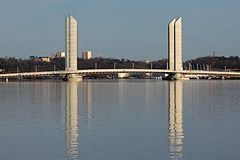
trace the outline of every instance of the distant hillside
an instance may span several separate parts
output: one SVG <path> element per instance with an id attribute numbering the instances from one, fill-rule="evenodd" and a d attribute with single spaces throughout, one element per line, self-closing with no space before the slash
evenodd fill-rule
<path id="1" fill-rule="evenodd" d="M 114 63 L 116 68 L 120 69 L 125 68 L 132 68 L 134 63 L 134 68 L 139 69 L 150 69 L 151 67 L 154 69 L 167 69 L 167 59 L 163 59 L 155 61 L 150 62 L 140 61 L 134 61 L 126 59 L 101 58 L 95 58 L 88 60 L 84 60 L 80 58 L 78 60 L 78 69 L 93 69 L 96 67 L 99 69 L 110 69 L 114 68 Z M 21 72 L 42 71 L 49 71 L 58 70 L 65 70 L 65 58 L 57 58 L 53 59 L 49 62 L 45 62 L 32 60 L 28 59 L 17 59 L 13 57 L 5 58 L 0 58 L 0 70 L 3 69 L 4 71 L 3 73 L 17 72 Z M 212 70 L 224 70 L 226 65 L 226 69 L 233 70 L 240 70 L 240 59 L 238 56 L 224 57 L 214 57 L 208 56 L 204 57 L 201 57 L 194 59 L 189 60 L 184 63 L 184 69 L 188 69 L 190 63 L 193 69 L 203 69 L 203 65 L 204 66 L 208 65 Z"/>
<path id="2" fill-rule="evenodd" d="M 122 59 L 102 58 L 95 58 L 88 60 L 84 60 L 79 58 L 78 61 L 78 69 L 93 69 L 96 67 L 99 69 L 113 69 L 114 67 L 114 63 L 116 69 L 131 68 L 134 66 L 135 69 L 142 69 L 159 68 L 166 69 L 167 67 L 167 59 L 164 59 L 151 62 L 139 61 L 134 61 L 126 59 Z M 45 62 L 32 60 L 28 59 L 17 59 L 13 57 L 9 57 L 11 58 L 0 58 L 0 69 L 6 70 L 4 72 L 4 73 L 17 72 L 24 72 L 43 71 L 50 71 L 57 70 L 64 70 L 65 68 L 65 59 L 63 58 L 59 58 L 53 59 L 52 58 L 50 62 Z"/>
<path id="3" fill-rule="evenodd" d="M 197 66 L 198 65 L 209 65 L 212 70 L 221 70 L 225 69 L 225 66 L 228 69 L 236 70 L 240 70 L 240 58 L 237 56 L 223 57 L 225 56 L 217 57 L 208 56 L 204 57 L 201 57 L 194 59 L 189 60 L 185 62 L 185 66 L 189 66 L 189 63 L 194 66 L 195 69 Z"/>

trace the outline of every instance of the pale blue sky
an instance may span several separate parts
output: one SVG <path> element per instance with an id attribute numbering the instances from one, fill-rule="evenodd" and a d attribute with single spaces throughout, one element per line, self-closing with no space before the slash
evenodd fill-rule
<path id="1" fill-rule="evenodd" d="M 240 0 L 0 0 L 0 57 L 6 56 L 27 57 L 31 55 L 44 56 L 54 52 L 64 50 L 64 28 L 65 16 L 70 14 L 78 20 L 79 26 L 79 53 L 86 49 L 86 40 L 88 43 L 88 49 L 92 50 L 95 56 L 101 55 L 105 57 L 126 58 L 140 60 L 151 60 L 165 58 L 167 57 L 167 27 L 168 23 L 173 17 L 182 15 L 184 26 L 183 30 L 184 54 L 184 59 L 194 58 L 200 56 L 210 55 L 215 49 L 217 55 L 222 55 L 226 56 L 233 55 L 240 56 L 240 34 L 239 30 L 240 26 Z"/>

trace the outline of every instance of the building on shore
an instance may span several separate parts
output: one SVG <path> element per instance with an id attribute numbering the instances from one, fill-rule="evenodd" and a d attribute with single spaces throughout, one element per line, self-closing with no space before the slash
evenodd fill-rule
<path id="1" fill-rule="evenodd" d="M 92 52 L 89 50 L 82 52 L 82 59 L 87 60 L 91 59 L 92 57 Z"/>
<path id="2" fill-rule="evenodd" d="M 51 61 L 50 57 L 40 57 L 34 56 L 30 56 L 30 60 L 35 61 L 47 62 L 51 62 Z"/>
<path id="3" fill-rule="evenodd" d="M 50 57 L 40 57 L 36 60 L 38 61 L 45 62 L 51 62 L 51 61 Z"/>
<path id="4" fill-rule="evenodd" d="M 65 52 L 59 52 L 55 53 L 54 59 L 55 58 L 65 58 L 65 54 L 66 56 Z"/>

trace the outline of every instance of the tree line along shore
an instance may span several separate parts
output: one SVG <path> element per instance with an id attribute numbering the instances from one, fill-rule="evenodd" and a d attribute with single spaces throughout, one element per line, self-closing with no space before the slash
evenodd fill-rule
<path id="1" fill-rule="evenodd" d="M 133 68 L 138 69 L 167 69 L 168 65 L 168 60 L 164 59 L 153 61 L 136 61 L 125 59 L 103 58 L 94 58 L 87 60 L 82 59 L 78 57 L 78 69 L 114 69 L 112 68 L 121 69 Z M 31 72 L 36 71 L 40 72 L 41 71 L 56 71 L 65 69 L 65 58 L 54 58 L 49 62 L 39 61 L 28 59 L 24 59 L 12 57 L 6 57 L 4 58 L 0 58 L 0 69 L 1 73 Z M 205 56 L 206 57 L 201 57 L 194 59 L 188 60 L 184 62 L 184 70 L 214 70 L 218 71 L 222 70 L 233 71 L 240 71 L 240 58 L 237 56 L 224 57 L 224 56 L 219 57 Z"/>

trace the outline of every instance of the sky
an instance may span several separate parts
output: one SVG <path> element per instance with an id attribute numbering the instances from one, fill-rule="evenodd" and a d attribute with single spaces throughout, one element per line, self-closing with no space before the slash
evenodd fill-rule
<path id="1" fill-rule="evenodd" d="M 198 57 L 211 55 L 215 51 L 217 56 L 240 56 L 240 34 L 239 30 L 240 26 L 240 0 L 0 0 L 0 57 L 10 57 L 27 58 L 32 55 L 39 56 L 47 56 L 55 52 L 64 51 L 64 29 L 65 17 L 69 14 L 78 19 L 79 43 L 79 57 L 81 52 L 87 49 L 92 50 L 94 56 L 110 57 L 115 58 L 124 58 L 138 60 L 155 60 L 167 58 L 168 43 L 168 24 L 173 17 L 183 16 L 183 56 L 184 60 Z"/>

